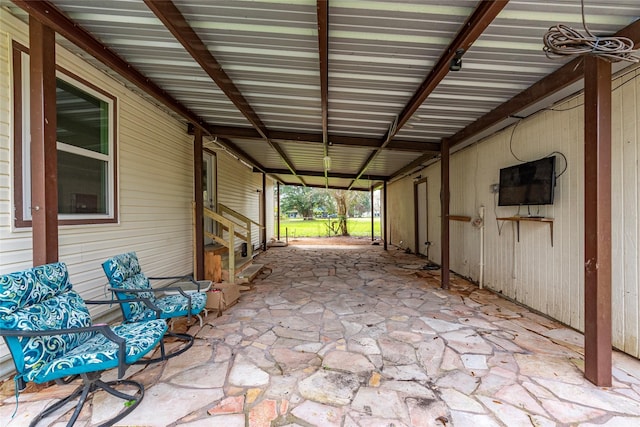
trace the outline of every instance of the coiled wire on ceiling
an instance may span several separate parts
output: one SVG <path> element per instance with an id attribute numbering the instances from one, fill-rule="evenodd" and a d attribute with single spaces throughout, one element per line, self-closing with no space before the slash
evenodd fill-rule
<path id="1" fill-rule="evenodd" d="M 589 36 L 584 36 L 576 30 L 564 24 L 558 24 L 550 28 L 543 36 L 544 45 L 543 50 L 548 58 L 552 59 L 556 59 L 567 56 L 587 55 L 585 54 L 596 55 L 605 58 L 612 62 L 624 61 L 633 62 L 640 62 L 640 57 L 633 55 L 636 51 L 633 41 L 627 37 L 613 36 L 594 36 L 586 25 L 584 10 L 584 0 L 581 0 L 582 21 L 584 29 Z"/>

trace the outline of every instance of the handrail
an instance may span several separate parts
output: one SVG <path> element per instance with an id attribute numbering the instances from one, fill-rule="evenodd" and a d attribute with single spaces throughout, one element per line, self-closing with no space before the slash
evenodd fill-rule
<path id="1" fill-rule="evenodd" d="M 242 233 L 238 231 L 234 231 L 235 235 L 242 240 L 247 240 L 246 235 L 246 234 L 242 234 Z M 229 231 L 228 227 L 224 225 L 222 225 L 223 230 L 228 231 Z M 246 233 L 246 229 L 244 229 L 245 233 Z"/>
<path id="2" fill-rule="evenodd" d="M 220 211 L 228 213 L 233 216 L 247 223 L 252 223 L 263 230 L 266 227 L 253 220 L 234 210 L 221 203 L 218 203 L 218 207 Z"/>
<path id="3" fill-rule="evenodd" d="M 251 224 L 254 224 L 261 228 L 262 226 L 244 215 L 236 211 L 221 203 L 218 203 L 218 211 L 220 215 L 227 214 L 231 216 L 234 221 L 233 222 L 245 232 L 245 236 L 240 238 L 246 241 L 247 245 L 247 256 L 250 257 L 252 256 L 253 248 L 251 234 L 252 236 L 251 228 Z"/>
<path id="4" fill-rule="evenodd" d="M 235 239 L 236 237 L 247 243 L 247 256 L 251 258 L 253 249 L 251 234 L 252 223 L 263 230 L 265 227 L 234 210 L 218 202 L 218 212 L 205 207 L 203 212 L 205 216 L 220 224 L 221 231 L 227 231 L 228 238 L 226 241 L 220 232 L 220 235 L 205 231 L 204 235 L 227 248 L 229 256 L 228 260 L 229 264 L 229 282 L 234 284 L 235 278 Z M 232 218 L 224 216 L 225 213 Z"/>
<path id="5" fill-rule="evenodd" d="M 209 217 L 218 222 L 228 227 L 233 227 L 238 224 L 234 222 L 221 215 L 214 211 L 210 209 L 205 207 L 204 210 L 204 215 Z"/>

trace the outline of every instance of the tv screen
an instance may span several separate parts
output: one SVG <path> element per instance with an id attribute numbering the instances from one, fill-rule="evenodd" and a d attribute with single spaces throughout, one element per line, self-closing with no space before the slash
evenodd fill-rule
<path id="1" fill-rule="evenodd" d="M 500 170 L 499 190 L 499 195 L 498 206 L 538 205 L 553 204 L 554 199 L 555 177 L 555 156 L 551 156 L 535 161 L 504 168 Z"/>

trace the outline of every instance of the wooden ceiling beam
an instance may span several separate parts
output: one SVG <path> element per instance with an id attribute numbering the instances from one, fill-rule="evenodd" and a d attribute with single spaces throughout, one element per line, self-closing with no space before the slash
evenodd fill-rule
<path id="1" fill-rule="evenodd" d="M 472 137 L 511 116 L 540 101 L 550 95 L 584 78 L 584 62 L 581 57 L 577 57 L 512 98 L 465 127 L 449 138 L 451 148 L 452 147 Z M 614 35 L 631 38 L 637 48 L 640 43 L 640 21 L 636 21 L 619 31 Z"/>
<path id="2" fill-rule="evenodd" d="M 474 11 L 463 25 L 461 29 L 422 83 L 418 89 L 399 115 L 394 129 L 390 129 L 391 131 L 387 138 L 392 138 L 406 123 L 449 72 L 450 64 L 456 53 L 460 48 L 466 53 L 472 45 L 491 23 L 507 4 L 508 0 L 484 0 L 479 3 Z"/>
<path id="3" fill-rule="evenodd" d="M 578 57 L 563 66 L 518 94 L 514 97 L 502 104 L 465 127 L 450 137 L 450 143 L 452 147 L 467 139 L 472 137 L 542 99 L 574 83 L 582 78 L 584 66 L 582 58 Z"/>
<path id="4" fill-rule="evenodd" d="M 299 174 L 293 165 L 293 164 L 284 151 L 278 144 L 270 140 L 266 140 L 269 144 L 278 154 L 285 164 L 291 174 L 297 177 L 303 185 L 307 185 L 306 184 L 302 177 L 299 176 Z"/>
<path id="5" fill-rule="evenodd" d="M 324 155 L 328 155 L 328 87 L 329 83 L 328 78 L 328 23 L 329 19 L 328 6 L 328 0 L 317 0 L 317 17 L 318 35 L 319 57 L 319 63 L 321 94 L 322 126 L 322 141 L 324 145 Z"/>
<path id="6" fill-rule="evenodd" d="M 454 39 L 444 51 L 440 58 L 394 122 L 390 126 L 384 139 L 378 150 L 374 151 L 361 168 L 359 174 L 363 174 L 375 159 L 380 151 L 386 147 L 397 133 L 406 123 L 449 72 L 450 63 L 458 50 L 466 52 L 469 48 L 484 31 L 507 4 L 509 0 L 482 0 L 463 25 Z"/>
<path id="7" fill-rule="evenodd" d="M 329 155 L 328 122 L 328 32 L 328 22 L 329 18 L 328 7 L 328 0 L 317 0 L 317 16 L 318 38 L 319 64 L 321 95 L 322 129 L 323 155 L 326 159 Z M 324 173 L 325 185 L 328 188 L 329 183 L 328 178 L 328 171 L 325 167 Z"/>
<path id="8" fill-rule="evenodd" d="M 582 79 L 584 75 L 584 64 L 582 58 L 576 58 L 545 77 L 509 100 L 487 113 L 449 138 L 450 148 L 468 139 L 514 115 L 560 90 Z M 635 21 L 619 31 L 614 35 L 629 38 L 634 42 L 636 48 L 640 47 L 640 21 Z M 392 174 L 390 180 L 409 172 L 434 156 L 425 154 Z"/>
<path id="9" fill-rule="evenodd" d="M 200 66 L 211 78 L 224 93 L 227 97 L 251 124 L 256 131 L 279 155 L 286 166 L 293 175 L 297 175 L 294 165 L 278 144 L 270 140 L 268 130 L 257 114 L 207 47 L 190 25 L 182 14 L 172 1 L 168 0 L 164 1 L 144 0 L 147 6 L 183 46 Z"/>
<path id="10" fill-rule="evenodd" d="M 414 169 L 420 166 L 422 163 L 435 157 L 439 154 L 432 151 L 432 153 L 426 153 L 422 155 L 408 164 L 392 174 L 389 178 L 390 181 L 398 177 L 410 172 Z"/>
<path id="11" fill-rule="evenodd" d="M 364 191 L 369 191 L 369 187 L 358 187 L 349 189 L 348 187 L 344 186 L 336 186 L 332 185 L 326 186 L 327 185 L 310 184 L 305 185 L 310 188 L 317 188 L 328 189 L 343 190 Z M 282 185 L 299 185 L 297 184 L 291 183 L 287 183 L 283 182 Z"/>
<path id="12" fill-rule="evenodd" d="M 225 138 L 217 138 L 216 142 L 225 148 L 232 152 L 232 154 L 236 156 L 245 161 L 254 167 L 258 171 L 263 173 L 265 169 L 261 164 L 250 155 L 227 139 Z"/>
<path id="13" fill-rule="evenodd" d="M 328 171 L 328 178 L 347 179 L 354 179 L 356 175 L 351 173 L 340 173 Z M 300 176 L 319 177 L 324 177 L 325 173 L 322 171 L 300 171 L 299 169 L 298 173 Z M 264 169 L 264 173 L 276 175 L 286 175 L 290 172 L 286 169 L 280 169 L 268 168 Z M 389 178 L 387 176 L 371 175 L 367 175 L 364 177 L 366 180 L 379 181 L 385 181 Z"/>
<path id="14" fill-rule="evenodd" d="M 211 78 L 224 93 L 227 97 L 261 135 L 264 139 L 268 139 L 268 132 L 264 124 L 225 71 L 176 6 L 170 0 L 162 1 L 144 0 L 147 6 L 189 53 L 200 66 Z"/>
<path id="15" fill-rule="evenodd" d="M 205 121 L 175 99 L 126 61 L 84 29 L 70 19 L 48 1 L 12 0 L 15 4 L 44 24 L 76 45 L 137 86 L 149 95 L 196 126 L 206 131 Z"/>
<path id="16" fill-rule="evenodd" d="M 251 128 L 247 128 L 226 126 L 210 126 L 209 133 L 216 136 L 228 138 L 251 139 L 257 140 L 262 139 L 258 132 Z M 346 135 L 329 135 L 329 143 L 332 147 L 341 145 L 346 146 L 369 147 L 375 148 L 379 147 L 380 141 L 376 138 L 358 137 Z M 440 152 L 440 143 L 397 140 L 393 140 L 384 148 L 390 150 L 397 150 L 423 152 L 427 151 Z M 323 143 L 323 135 L 319 134 L 298 132 L 280 131 L 270 131 L 270 139 L 291 142 Z"/>
<path id="17" fill-rule="evenodd" d="M 135 85 L 168 108 L 181 116 L 190 123 L 190 126 L 197 126 L 207 133 L 210 126 L 196 114 L 174 98 L 113 51 L 76 23 L 71 20 L 53 5 L 47 1 L 37 1 L 15 0 L 14 3 L 35 18 L 85 51 Z M 257 168 L 264 169 L 261 164 L 229 140 L 221 140 L 224 146 Z"/>

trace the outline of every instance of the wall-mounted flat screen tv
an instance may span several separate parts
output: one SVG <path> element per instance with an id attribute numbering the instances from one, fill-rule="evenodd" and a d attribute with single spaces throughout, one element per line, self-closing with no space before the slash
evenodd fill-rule
<path id="1" fill-rule="evenodd" d="M 499 192 L 498 206 L 541 205 L 553 204 L 554 200 L 554 191 L 556 178 L 555 171 L 555 155 L 538 160 L 500 169 Z"/>

